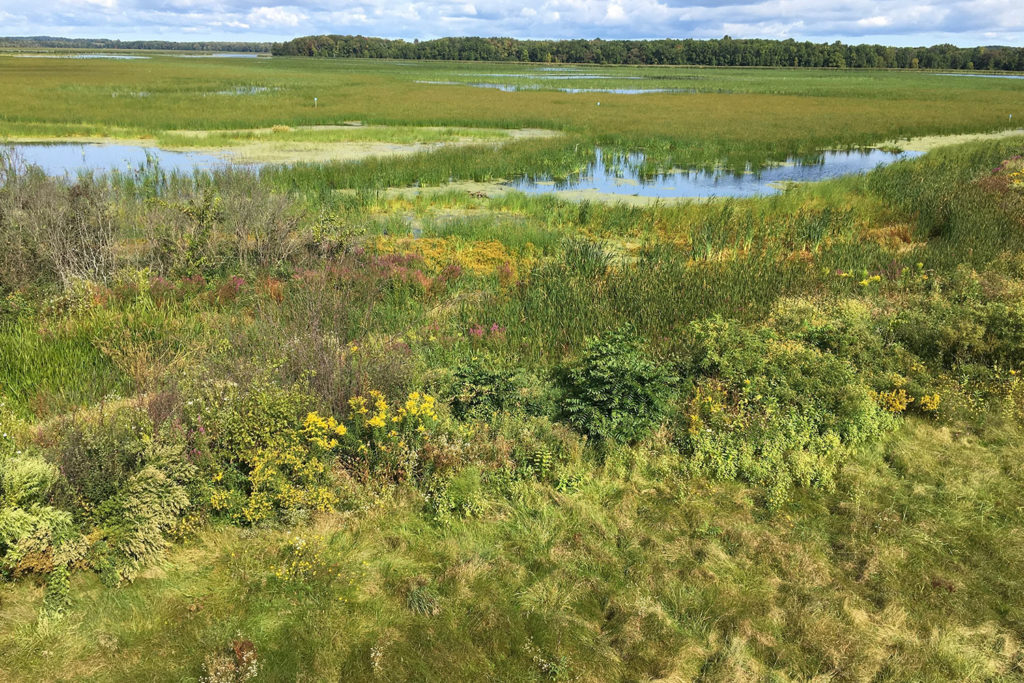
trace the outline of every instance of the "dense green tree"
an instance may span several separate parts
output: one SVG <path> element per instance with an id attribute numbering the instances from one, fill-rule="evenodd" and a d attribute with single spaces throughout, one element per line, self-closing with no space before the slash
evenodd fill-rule
<path id="1" fill-rule="evenodd" d="M 1024 71 L 1024 48 L 1004 47 L 961 48 L 948 44 L 925 47 L 896 47 L 866 44 L 856 45 L 798 42 L 794 40 L 734 39 L 729 36 L 716 40 L 673 39 L 628 41 L 624 40 L 581 39 L 553 41 L 521 40 L 504 37 L 499 38 L 461 37 L 412 42 L 357 36 L 325 35 L 298 38 L 271 46 L 274 55 L 303 56 L 534 62 L 539 63 L 652 64 L 727 66 L 847 68 L 921 68 L 951 70 L 966 69 Z"/>

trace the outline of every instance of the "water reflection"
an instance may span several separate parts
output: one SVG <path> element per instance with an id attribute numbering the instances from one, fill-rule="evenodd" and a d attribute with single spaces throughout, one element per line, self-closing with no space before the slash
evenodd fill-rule
<path id="1" fill-rule="evenodd" d="M 996 74 L 959 73 L 941 73 L 934 75 L 943 76 L 974 77 L 979 78 L 1013 79 L 1019 80 L 1024 79 L 1024 75 Z"/>
<path id="2" fill-rule="evenodd" d="M 104 172 L 113 170 L 132 171 L 152 161 L 157 162 L 162 170 L 190 173 L 195 169 L 208 170 L 227 167 L 229 163 L 223 158 L 204 152 L 181 152 L 131 145 L 71 143 L 44 144 L 40 143 L 6 145 L 7 150 L 12 150 L 16 159 L 40 167 L 46 174 L 54 176 L 73 176 L 82 171 L 93 171 Z"/>
<path id="3" fill-rule="evenodd" d="M 802 163 L 792 158 L 785 164 L 753 173 L 735 174 L 723 171 L 672 171 L 645 178 L 639 173 L 644 160 L 643 154 L 607 155 L 597 148 L 594 160 L 584 172 L 560 182 L 547 178 L 521 178 L 511 183 L 510 188 L 529 194 L 549 193 L 555 191 L 580 191 L 600 194 L 662 198 L 748 197 L 780 192 L 780 185 L 789 182 L 815 182 L 873 170 L 877 166 L 920 156 L 921 152 L 892 152 L 875 149 L 848 152 L 832 151 L 823 153 L 817 163 Z"/>
<path id="4" fill-rule="evenodd" d="M 675 88 L 579 88 L 559 87 L 477 82 L 435 81 L 417 80 L 417 84 L 438 85 L 455 85 L 498 90 L 502 92 L 561 92 L 573 94 L 586 93 L 603 93 L 632 95 L 654 93 L 683 93 L 694 94 L 700 91 L 695 89 Z"/>

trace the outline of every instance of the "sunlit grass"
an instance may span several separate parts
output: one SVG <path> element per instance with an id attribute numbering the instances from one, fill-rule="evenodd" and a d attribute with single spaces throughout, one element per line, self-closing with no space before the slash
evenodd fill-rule
<path id="1" fill-rule="evenodd" d="M 431 510 L 438 491 L 419 481 L 357 480 L 339 462 L 332 476 L 339 498 L 333 511 L 244 528 L 212 513 L 131 581 L 109 587 L 85 561 L 71 571 L 70 605 L 59 618 L 44 613 L 45 555 L 38 570 L 0 576 L 0 680 L 199 680 L 212 654 L 231 655 L 232 640 L 252 641 L 266 680 L 1017 680 L 1024 664 L 1024 570 L 1021 438 L 1020 329 L 1024 195 L 993 185 L 993 168 L 1024 151 L 1024 137 L 939 149 L 867 174 L 788 189 L 770 197 L 629 206 L 508 193 L 492 196 L 456 184 L 436 193 L 398 194 L 388 188 L 570 173 L 592 161 L 594 144 L 645 151 L 656 164 L 736 167 L 906 134 L 991 130 L 1015 91 L 977 78 L 945 83 L 930 74 L 769 70 L 594 68 L 595 72 L 656 82 L 697 82 L 739 93 L 587 99 L 554 92 L 502 93 L 459 86 L 419 86 L 414 79 L 475 79 L 480 71 L 528 70 L 519 66 L 261 60 L 258 64 L 164 58 L 120 64 L 0 58 L 0 83 L 14 103 L 0 111 L 0 133 L 13 136 L 144 136 L 165 145 L 240 146 L 260 141 L 430 143 L 472 138 L 476 143 L 392 159 L 169 175 L 154 167 L 76 183 L 9 171 L 3 186 L 0 321 L 0 400 L 13 415 L 0 442 L 0 464 L 18 448 L 63 463 L 57 427 L 101 414 L 108 403 L 145 406 L 145 419 L 162 425 L 145 447 L 193 438 L 184 460 L 203 466 L 205 438 L 185 433 L 197 392 L 270 384 L 303 387 L 315 409 L 345 419 L 352 391 L 383 387 L 392 397 L 425 390 L 454 399 L 453 374 L 471 363 L 516 370 L 545 391 L 592 337 L 630 325 L 648 352 L 680 376 L 666 423 L 636 444 L 596 443 L 572 431 L 556 412 L 528 416 L 497 411 L 456 423 L 436 452 L 455 461 L 448 476 L 478 486 L 473 512 L 443 520 Z M 692 475 L 677 437 L 696 381 L 693 323 L 718 316 L 755 337 L 779 334 L 772 349 L 805 348 L 862 381 L 941 395 L 941 409 L 892 417 L 889 430 L 843 451 L 833 486 L 798 487 L 772 507 L 762 484 Z M 113 228 L 112 265 L 86 282 L 45 238 L 81 229 L 78 216 L 101 216 Z M 538 458 L 537 433 L 565 438 L 563 480 L 513 476 L 509 467 Z M 281 563 L 299 536 L 313 549 L 316 572 L 289 574 Z M 532 126 L 564 131 L 559 138 L 504 141 L 508 129 Z M 797 368 L 792 377 L 746 377 L 799 393 L 812 382 Z M 723 388 L 723 419 L 742 416 L 744 393 Z M 93 545 L 102 533 L 84 508 L 76 519 Z M 701 363 L 724 366 L 745 350 L 727 348 Z M 243 84 L 270 88 L 250 95 L 207 95 Z M 840 309 L 867 321 L 855 337 Z M 113 89 L 150 91 L 146 97 L 111 98 Z M 890 367 L 912 367 L 916 377 L 891 377 Z"/>
<path id="2" fill-rule="evenodd" d="M 355 120 L 369 124 L 485 128 L 543 128 L 566 131 L 611 148 L 640 150 L 669 166 L 708 167 L 720 163 L 739 168 L 794 156 L 814 156 L 820 149 L 861 146 L 913 135 L 990 131 L 1010 127 L 1010 113 L 1023 120 L 1019 84 L 991 79 L 944 79 L 929 73 L 657 67 L 594 68 L 593 73 L 610 75 L 619 84 L 706 88 L 712 92 L 631 96 L 602 93 L 574 94 L 544 91 L 510 93 L 466 87 L 417 84 L 417 80 L 472 80 L 474 74 L 531 71 L 527 66 L 373 62 L 356 60 L 190 60 L 163 56 L 137 62 L 0 58 L 0 85 L 8 94 L 0 120 L 0 135 L 24 134 L 33 125 L 40 134 L 83 133 L 155 135 L 178 129 L 214 130 L 333 125 Z M 528 80 L 493 76 L 498 82 Z M 603 81 L 574 81 L 585 86 Z"/>

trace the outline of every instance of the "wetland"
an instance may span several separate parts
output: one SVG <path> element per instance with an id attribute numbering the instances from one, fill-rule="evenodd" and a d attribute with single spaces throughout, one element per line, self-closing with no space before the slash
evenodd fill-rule
<path id="1" fill-rule="evenodd" d="M 1020 680 L 1024 645 L 1024 331 L 1024 86 L 1015 78 L 936 78 L 937 71 L 911 70 L 540 65 L 298 58 L 22 58 L 0 53 L 0 681 L 243 680 L 257 662 L 260 680 Z"/>

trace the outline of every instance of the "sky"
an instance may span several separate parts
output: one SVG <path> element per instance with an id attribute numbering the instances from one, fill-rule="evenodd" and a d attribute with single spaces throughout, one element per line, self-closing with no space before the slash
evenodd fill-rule
<path id="1" fill-rule="evenodd" d="M 1024 0 L 855 0 L 832 2 L 825 0 L 461 0 L 293 0 L 293 4 L 271 4 L 252 0 L 0 0 L 0 35 L 45 35 L 91 38 L 190 40 L 281 41 L 303 35 L 333 33 L 423 40 L 447 36 L 503 36 L 545 39 L 576 38 L 632 39 L 651 38 L 791 38 L 819 42 L 876 43 L 899 46 L 950 43 L 962 46 L 991 45 L 1024 46 Z"/>

